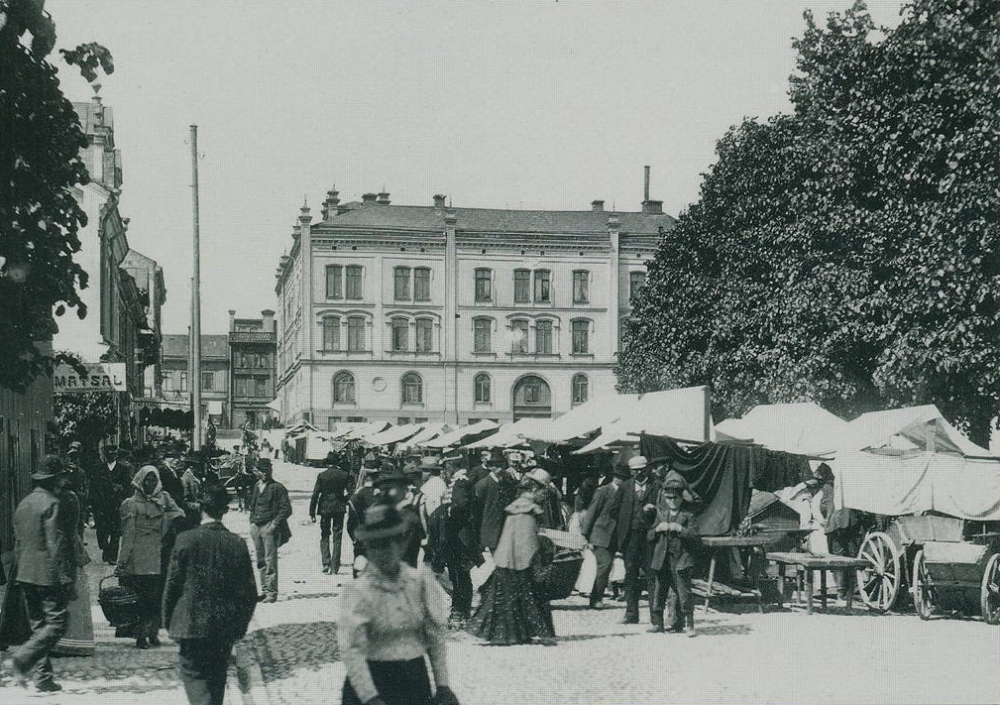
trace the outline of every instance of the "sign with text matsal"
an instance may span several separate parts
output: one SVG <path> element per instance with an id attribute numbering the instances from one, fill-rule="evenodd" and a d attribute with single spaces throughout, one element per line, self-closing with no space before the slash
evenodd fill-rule
<path id="1" fill-rule="evenodd" d="M 87 375 L 81 376 L 70 365 L 61 365 L 56 368 L 53 374 L 53 389 L 55 394 L 98 392 L 127 392 L 126 375 L 126 364 L 122 363 L 94 363 L 85 365 Z"/>

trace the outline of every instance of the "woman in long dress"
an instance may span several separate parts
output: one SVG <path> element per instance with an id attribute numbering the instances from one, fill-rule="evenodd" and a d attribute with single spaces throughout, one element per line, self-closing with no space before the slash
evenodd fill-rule
<path id="1" fill-rule="evenodd" d="M 496 567 L 483 588 L 483 600 L 468 625 L 471 632 L 493 644 L 506 645 L 530 643 L 534 638 L 544 643 L 554 643 L 555 637 L 550 608 L 547 601 L 540 598 L 534 586 L 532 564 L 542 547 L 538 532 L 544 512 L 542 491 L 534 481 L 526 480 L 521 485 L 519 497 L 505 508 L 507 514 L 497 548 L 493 555 Z"/>
<path id="2" fill-rule="evenodd" d="M 62 507 L 67 511 L 60 517 L 65 517 L 64 532 L 67 537 L 72 537 L 77 567 L 74 599 L 68 603 L 67 629 L 52 650 L 52 654 L 71 656 L 92 656 L 95 652 L 95 643 L 88 578 L 84 568 L 90 561 L 78 530 L 80 505 L 77 495 L 72 490 L 65 490 L 60 496 Z"/>

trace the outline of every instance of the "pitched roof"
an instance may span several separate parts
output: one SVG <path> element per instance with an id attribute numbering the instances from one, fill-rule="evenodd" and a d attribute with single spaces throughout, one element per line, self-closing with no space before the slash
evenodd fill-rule
<path id="1" fill-rule="evenodd" d="M 201 335 L 201 354 L 203 358 L 228 358 L 228 335 Z M 163 334 L 162 340 L 163 357 L 186 357 L 189 353 L 189 334 Z"/>
<path id="2" fill-rule="evenodd" d="M 457 232 L 553 233 L 606 235 L 608 219 L 613 212 L 605 211 L 514 210 L 478 208 L 454 208 Z M 372 204 L 368 205 L 352 202 L 345 205 L 349 210 L 313 226 L 316 231 L 350 228 L 381 228 L 405 230 L 431 230 L 440 231 L 444 229 L 444 211 L 434 206 L 407 206 Z M 616 212 L 623 233 L 656 235 L 660 227 L 671 229 L 676 221 L 672 216 L 664 214 L 655 215 L 638 212 Z"/>

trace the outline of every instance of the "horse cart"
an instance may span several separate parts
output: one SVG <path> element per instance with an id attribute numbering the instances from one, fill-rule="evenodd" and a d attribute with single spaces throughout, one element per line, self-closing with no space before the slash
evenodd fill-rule
<path id="1" fill-rule="evenodd" d="M 861 599 L 873 610 L 886 613 L 895 606 L 905 586 L 912 597 L 913 605 L 920 618 L 929 619 L 937 613 L 960 612 L 969 615 L 979 614 L 990 624 L 1000 624 L 1000 522 L 979 522 L 938 514 L 929 513 L 882 519 L 884 530 L 872 530 L 864 538 L 858 556 L 869 565 L 856 573 Z"/>

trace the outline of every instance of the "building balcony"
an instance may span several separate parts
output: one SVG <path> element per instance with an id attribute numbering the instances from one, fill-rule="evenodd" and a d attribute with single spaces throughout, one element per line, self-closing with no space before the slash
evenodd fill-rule
<path id="1" fill-rule="evenodd" d="M 229 340 L 230 344 L 250 343 L 255 343 L 276 344 L 276 335 L 274 332 L 256 331 L 231 331 L 229 334 Z"/>

